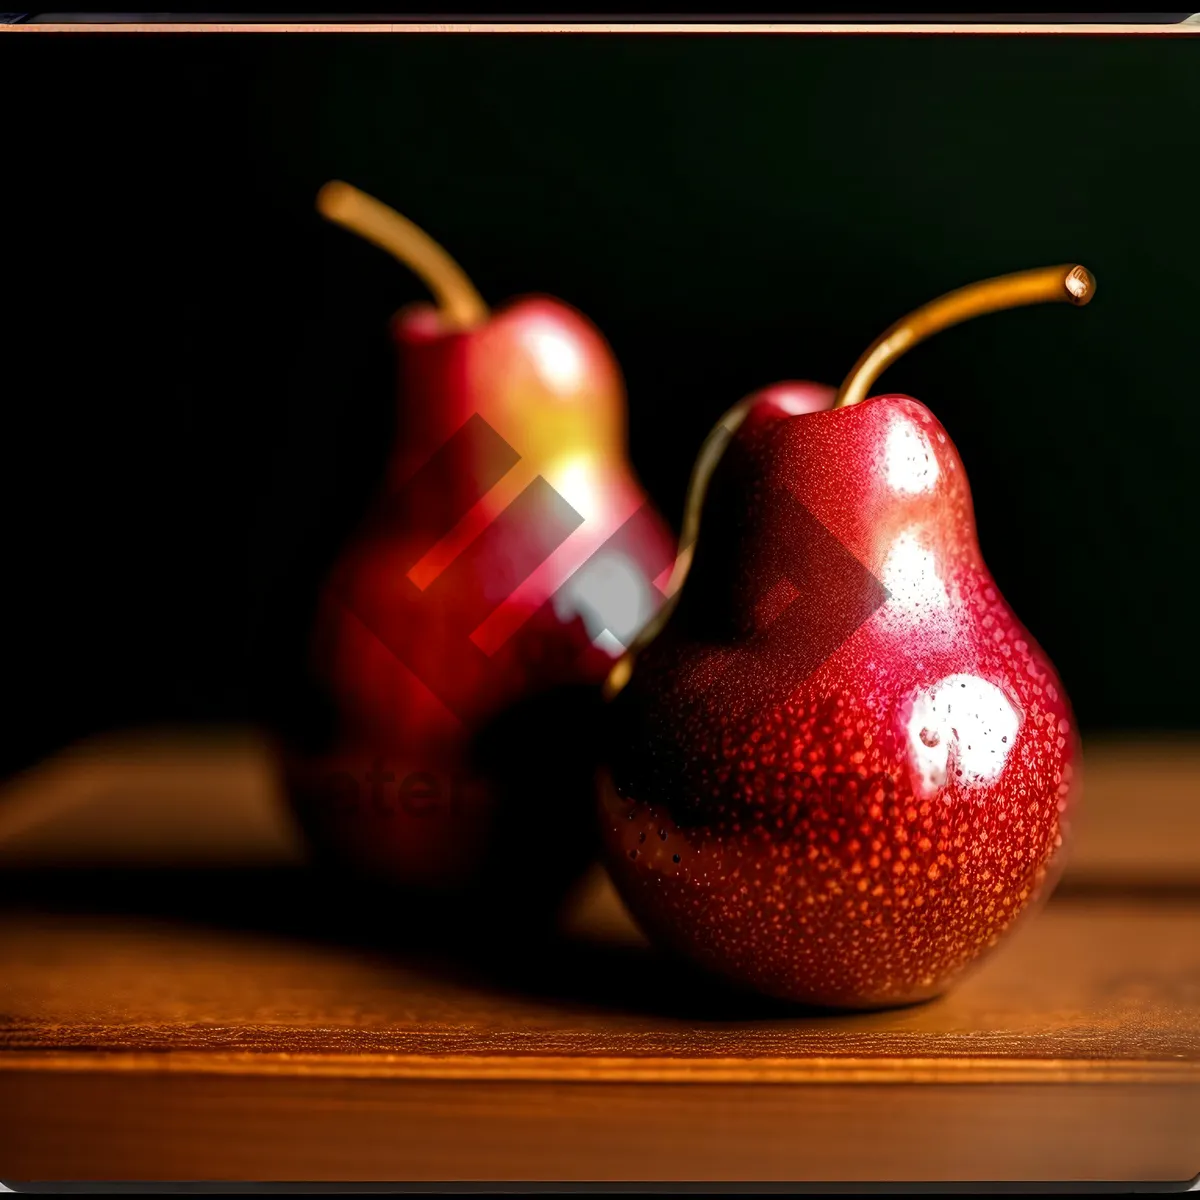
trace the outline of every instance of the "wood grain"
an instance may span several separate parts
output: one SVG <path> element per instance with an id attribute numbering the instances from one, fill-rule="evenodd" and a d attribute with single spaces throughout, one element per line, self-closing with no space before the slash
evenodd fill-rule
<path id="1" fill-rule="evenodd" d="M 830 1085 L 732 1086 L 499 1082 L 464 1085 L 449 1082 L 118 1075 L 107 1077 L 21 1073 L 10 1076 L 0 1094 L 0 1153 L 9 1179 L 607 1181 L 758 1181 L 1183 1180 L 1195 1174 L 1199 1092 L 1194 1087 L 1131 1085 L 1056 1087 Z"/>
<path id="2" fill-rule="evenodd" d="M 0 870 L 23 865 L 89 862 L 251 865 L 302 863 L 305 852 L 286 811 L 269 742 L 246 729 L 123 733 L 88 739 L 0 787 Z M 1179 735 L 1171 738 L 1092 737 L 1085 744 L 1084 795 L 1064 883 L 1070 886 L 1200 887 L 1200 738 Z"/>
<path id="3" fill-rule="evenodd" d="M 1200 1068 L 1200 903 L 1089 902 L 1050 905 L 950 996 L 934 1003 L 886 1013 L 799 1016 L 716 993 L 689 996 L 694 979 L 672 986 L 673 965 L 654 957 L 633 930 L 554 945 L 562 969 L 543 971 L 514 957 L 500 962 L 413 963 L 401 954 L 125 918 L 25 915 L 0 920 L 0 961 L 21 966 L 0 980 L 0 1042 L 8 1066 L 161 1068 L 163 1051 L 188 1070 L 469 1077 L 704 1078 L 771 1077 L 799 1081 L 816 1078 L 964 1080 L 968 1069 L 996 1079 L 1100 1076 L 1196 1079 Z M 607 891 L 596 906 L 617 903 Z"/>
<path id="4" fill-rule="evenodd" d="M 227 739 L 105 742 L 30 772 L 8 791 L 36 805 L 40 788 L 57 815 L 28 823 L 8 843 L 0 884 L 0 1179 L 627 1180 L 1184 1180 L 1200 1170 L 1200 890 L 1188 882 L 1199 844 L 1179 845 L 1195 816 L 1200 757 L 1183 742 L 1110 748 L 1090 757 L 1091 847 L 1069 884 L 952 994 L 931 1004 L 885 1013 L 842 1015 L 796 1012 L 722 992 L 651 952 L 599 872 L 586 881 L 558 935 L 534 941 L 524 929 L 457 944 L 430 908 L 307 870 L 277 803 L 263 744 L 241 735 Z M 122 850 L 121 824 L 144 822 L 134 851 L 85 868 L 104 811 L 108 852 Z M 1121 823 L 1136 805 L 1160 819 L 1158 838 L 1119 835 Z"/>
<path id="5" fill-rule="evenodd" d="M 1200 738 L 1178 735 L 1174 737 L 1095 737 L 1085 742 L 1082 804 L 1079 812 L 1076 844 L 1069 860 L 1066 884 L 1200 887 Z"/>
<path id="6" fill-rule="evenodd" d="M 11 913 L 0 924 L 0 1013 L 0 1178 L 447 1179 L 1182 1179 L 1200 1167 L 1200 904 L 1090 900 L 1051 904 L 964 986 L 942 1001 L 898 1012 L 843 1017 L 749 1013 L 671 988 L 655 958 L 608 908 L 589 947 L 581 929 L 556 990 L 546 988 L 552 970 L 529 981 L 409 962 L 382 951 L 132 918 Z"/>

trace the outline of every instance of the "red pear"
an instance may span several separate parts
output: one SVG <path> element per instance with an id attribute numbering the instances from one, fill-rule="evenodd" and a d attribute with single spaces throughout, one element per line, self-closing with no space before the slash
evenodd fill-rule
<path id="1" fill-rule="evenodd" d="M 611 874 L 630 908 L 654 939 L 739 986 L 785 1000 L 823 1007 L 874 1008 L 919 1001 L 940 994 L 983 956 L 1056 881 L 1079 782 L 1079 741 L 1068 698 L 1054 667 L 1002 596 L 980 552 L 966 472 L 946 429 L 924 405 L 902 394 L 863 398 L 878 372 L 918 338 L 977 312 L 1041 300 L 1088 301 L 1095 283 L 1081 268 L 1056 268 L 989 281 L 944 298 L 893 327 L 860 361 L 832 405 L 792 415 L 766 393 L 741 403 L 718 428 L 722 452 L 695 474 L 688 510 L 700 527 L 691 566 L 669 614 L 665 611 L 610 676 L 611 753 L 601 778 L 600 807 Z"/>
<path id="2" fill-rule="evenodd" d="M 384 485 L 362 528 L 348 541 L 326 582 L 312 639 L 314 672 L 334 717 L 324 742 L 289 747 L 286 759 L 291 796 L 314 845 L 334 860 L 409 888 L 463 897 L 487 893 L 487 912 L 511 911 L 514 903 L 546 910 L 593 854 L 587 808 L 602 683 L 615 662 L 666 597 L 660 588 L 675 561 L 675 539 L 644 493 L 628 462 L 623 379 L 610 349 L 597 328 L 576 309 L 548 297 L 523 297 L 491 312 L 451 258 L 408 220 L 345 184 L 332 184 L 319 197 L 323 214 L 396 254 L 424 278 L 439 301 L 403 310 L 392 323 L 399 364 L 401 409 Z"/>

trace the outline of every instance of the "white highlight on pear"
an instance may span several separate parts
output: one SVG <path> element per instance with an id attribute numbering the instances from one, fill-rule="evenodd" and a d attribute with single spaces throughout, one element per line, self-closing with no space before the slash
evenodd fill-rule
<path id="1" fill-rule="evenodd" d="M 578 612 L 594 644 L 617 658 L 623 653 L 655 611 L 653 592 L 636 563 L 623 554 L 607 553 L 581 567 L 555 595 L 554 606 L 559 619 L 568 620 Z"/>
<path id="2" fill-rule="evenodd" d="M 915 494 L 931 490 L 936 484 L 940 471 L 931 445 L 924 433 L 905 419 L 898 418 L 892 421 L 885 443 L 884 455 L 886 478 L 890 487 L 902 493 Z"/>
<path id="3" fill-rule="evenodd" d="M 545 470 L 544 476 L 549 484 L 585 521 L 592 521 L 598 516 L 601 498 L 601 493 L 597 483 L 594 459 L 586 455 L 577 455 L 557 461 Z"/>
<path id="4" fill-rule="evenodd" d="M 772 401 L 778 409 L 788 415 L 802 415 L 821 410 L 822 402 L 818 395 L 801 392 L 785 392 L 775 396 Z"/>
<path id="5" fill-rule="evenodd" d="M 577 391 L 583 380 L 584 368 L 582 357 L 576 345 L 552 326 L 532 329 L 528 334 L 528 340 L 539 374 L 551 389 L 561 394 L 568 394 Z"/>
<path id="6" fill-rule="evenodd" d="M 951 781 L 960 786 L 977 786 L 997 779 L 1011 753 L 1023 719 L 1003 691 L 991 682 L 970 674 L 953 674 L 916 694 L 907 727 L 909 749 L 917 783 L 923 795 L 931 795 Z"/>
<path id="7" fill-rule="evenodd" d="M 927 619 L 932 612 L 948 609 L 950 601 L 939 571 L 936 556 L 924 543 L 913 527 L 898 533 L 889 548 L 881 573 L 881 581 L 891 597 L 886 608 L 914 618 Z"/>

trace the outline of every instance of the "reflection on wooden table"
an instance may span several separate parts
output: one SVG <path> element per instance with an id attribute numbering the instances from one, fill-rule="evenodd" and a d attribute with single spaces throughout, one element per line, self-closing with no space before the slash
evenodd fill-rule
<path id="1" fill-rule="evenodd" d="M 1086 750 L 1086 817 L 1061 892 L 951 996 L 891 1013 L 842 1016 L 798 1014 L 725 994 L 650 952 L 599 872 L 581 889 L 560 936 L 536 942 L 514 929 L 506 943 L 448 949 L 434 934 L 438 915 L 304 870 L 301 849 L 279 805 L 266 748 L 249 735 L 109 739 L 76 749 L 8 784 L 0 803 L 0 1179 L 369 1179 L 590 1180 L 1185 1179 L 1200 1171 L 1200 753 L 1186 741 L 1094 744 Z"/>

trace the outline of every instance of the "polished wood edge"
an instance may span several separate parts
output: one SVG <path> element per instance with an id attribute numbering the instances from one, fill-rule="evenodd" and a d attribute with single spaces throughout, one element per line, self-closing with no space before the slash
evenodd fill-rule
<path id="1" fill-rule="evenodd" d="M 585 24 L 565 22 L 538 24 L 467 23 L 455 24 L 329 24 L 297 23 L 285 24 L 151 23 L 135 24 L 91 23 L 0 26 L 0 32 L 29 33 L 296 33 L 405 34 L 720 34 L 833 35 L 861 34 L 942 36 L 946 35 L 1093 36 L 1176 36 L 1199 33 L 1197 25 L 1091 24 L 1047 25 L 1009 24 L 820 24 L 763 23 L 757 24 L 685 23 L 633 23 Z"/>
<path id="2" fill-rule="evenodd" d="M 0 1053 L 0 1076 L 7 1071 L 232 1075 L 366 1079 L 534 1082 L 760 1084 L 856 1084 L 1109 1083 L 1200 1084 L 1200 1063 L 1194 1060 L 1009 1058 L 989 1057 L 896 1057 L 714 1058 L 706 1059 L 552 1056 L 403 1055 L 203 1052 L 53 1051 L 17 1050 Z"/>

